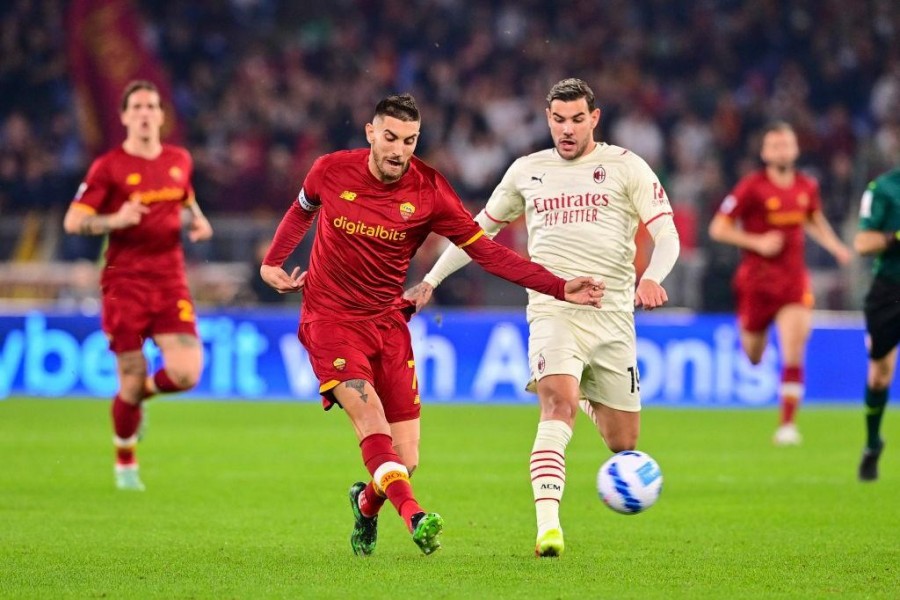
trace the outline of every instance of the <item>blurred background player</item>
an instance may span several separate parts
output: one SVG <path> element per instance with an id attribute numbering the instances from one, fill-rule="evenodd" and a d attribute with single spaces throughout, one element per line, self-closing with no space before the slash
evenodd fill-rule
<path id="1" fill-rule="evenodd" d="M 192 159 L 185 149 L 160 142 L 164 115 L 156 85 L 147 81 L 133 81 L 126 86 L 121 101 L 121 121 L 128 133 L 122 145 L 95 159 L 64 217 L 64 231 L 75 235 L 109 235 L 101 279 L 102 327 L 116 356 L 120 387 L 111 407 L 116 450 L 115 479 L 118 489 L 143 490 L 135 454 L 142 414 L 141 403 L 154 394 L 183 391 L 194 387 L 200 378 L 203 360 L 202 346 L 198 338 L 193 303 L 187 284 L 181 235 L 183 206 L 191 210 L 189 239 L 194 242 L 210 238 L 213 230 L 196 203 L 191 183 Z M 161 351 L 163 366 L 150 377 L 142 346 L 146 338 L 152 338 Z"/>
<path id="2" fill-rule="evenodd" d="M 420 404 L 410 334 L 406 323 L 417 307 L 402 296 L 411 257 L 431 232 L 446 236 L 491 273 L 569 302 L 599 306 L 603 285 L 585 276 L 566 281 L 487 238 L 442 175 L 413 156 L 420 134 L 420 114 L 413 97 L 406 95 L 385 97 L 376 107 L 374 118 L 364 129 L 370 148 L 336 152 L 319 158 L 308 173 L 299 194 L 282 219 L 259 273 L 270 286 L 283 293 L 304 291 L 298 338 L 308 351 L 327 411 L 334 403 L 342 407 L 353 424 L 371 481 L 352 485 L 349 496 L 355 521 L 350 543 L 355 555 L 370 555 L 377 541 L 377 514 L 387 498 L 395 506 L 421 550 L 427 555 L 439 549 L 443 520 L 437 513 L 426 513 L 414 498 L 409 479 L 419 460 Z M 316 218 L 320 214 L 307 273 L 296 267 L 290 275 L 281 267 Z"/>
<path id="3" fill-rule="evenodd" d="M 529 389 L 537 392 L 542 413 L 529 463 L 537 517 L 537 556 L 558 556 L 565 548 L 558 510 L 565 486 L 565 454 L 580 402 L 594 421 L 608 448 L 614 452 L 636 448 L 640 424 L 640 398 L 633 307 L 656 308 L 667 302 L 667 293 L 660 285 L 678 258 L 680 245 L 669 202 L 659 180 L 644 160 L 626 149 L 593 140 L 601 115 L 591 88 L 581 79 L 565 79 L 554 85 L 547 96 L 546 117 L 555 147 L 519 158 L 510 167 L 476 219 L 490 237 L 524 214 L 528 233 L 528 249 L 531 259 L 565 278 L 584 271 L 605 282 L 606 288 L 601 312 L 569 305 L 546 295 L 530 290 L 527 314 L 530 329 L 529 350 L 532 378 Z M 469 256 L 455 247 L 447 248 L 423 281 L 406 293 L 421 309 L 430 299 L 433 291 L 447 276 L 469 263 Z M 645 223 L 656 244 L 649 265 L 635 288 L 635 237 L 639 222 Z"/>
<path id="4" fill-rule="evenodd" d="M 768 341 L 768 330 L 773 321 L 777 329 L 782 358 L 780 397 L 780 424 L 773 437 L 775 445 L 797 445 L 802 440 L 795 423 L 795 414 L 804 394 L 804 367 L 806 345 L 811 331 L 814 299 L 804 257 L 804 230 L 843 266 L 850 261 L 850 252 L 833 231 L 822 211 L 818 182 L 799 172 L 795 166 L 800 153 L 797 138 L 790 124 L 778 121 L 768 126 L 762 134 L 761 159 L 765 166 L 741 179 L 721 204 L 709 226 L 709 235 L 715 241 L 736 246 L 742 250 L 742 259 L 733 279 L 742 348 L 753 365 L 760 364 Z"/>
<path id="5" fill-rule="evenodd" d="M 900 168 L 895 168 L 870 183 L 861 200 L 859 230 L 854 239 L 854 249 L 862 255 L 876 256 L 873 267 L 874 277 L 864 304 L 869 359 L 865 395 L 867 439 L 858 471 L 858 478 L 863 481 L 875 481 L 878 477 L 878 462 L 884 446 L 880 433 L 883 415 L 888 399 L 888 389 L 894 376 L 897 354 L 897 346 L 900 341 Z"/>

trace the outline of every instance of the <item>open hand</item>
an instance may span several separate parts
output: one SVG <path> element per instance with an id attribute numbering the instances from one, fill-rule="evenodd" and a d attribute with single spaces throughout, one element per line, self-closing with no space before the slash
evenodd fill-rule
<path id="1" fill-rule="evenodd" d="M 415 309 L 416 313 L 420 312 L 428 303 L 432 297 L 434 287 L 430 284 L 424 281 L 423 281 L 404 292 L 403 297 L 405 299 L 415 303 Z"/>
<path id="2" fill-rule="evenodd" d="M 261 265 L 260 270 L 260 275 L 264 282 L 281 294 L 301 292 L 305 286 L 305 280 L 307 276 L 307 271 L 301 271 L 301 267 L 295 267 L 290 275 L 282 268 L 272 265 Z"/>

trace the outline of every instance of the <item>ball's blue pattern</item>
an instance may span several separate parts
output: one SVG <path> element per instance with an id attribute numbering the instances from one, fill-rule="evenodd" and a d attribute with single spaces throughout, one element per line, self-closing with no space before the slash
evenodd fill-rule
<path id="1" fill-rule="evenodd" d="M 619 473 L 618 463 L 613 462 L 609 468 L 609 474 L 614 483 L 615 489 L 622 497 L 625 509 L 631 512 L 637 512 L 641 510 L 642 506 L 640 500 L 632 494 L 628 484 Z"/>

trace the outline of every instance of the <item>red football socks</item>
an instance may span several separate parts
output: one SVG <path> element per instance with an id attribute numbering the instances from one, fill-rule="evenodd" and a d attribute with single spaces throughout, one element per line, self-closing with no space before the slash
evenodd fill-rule
<path id="1" fill-rule="evenodd" d="M 140 424 L 142 413 L 140 405 L 129 404 L 116 395 L 113 401 L 111 411 L 115 435 L 117 439 L 116 450 L 118 464 L 126 465 L 135 463 L 134 450 L 136 442 L 134 438 Z"/>
<path id="2" fill-rule="evenodd" d="M 379 494 L 374 484 L 374 481 L 369 481 L 362 493 L 358 497 L 360 510 L 365 517 L 374 517 L 380 510 L 387 499 L 383 494 Z"/>
<path id="3" fill-rule="evenodd" d="M 803 395 L 803 371 L 802 367 L 794 366 L 785 366 L 782 371 L 781 384 L 781 423 L 786 424 L 793 423 L 797 409 Z"/>
<path id="4" fill-rule="evenodd" d="M 363 439 L 360 445 L 364 462 L 373 478 L 374 484 L 379 487 L 397 510 L 406 523 L 408 528 L 412 530 L 411 518 L 415 514 L 424 511 L 414 498 L 407 470 L 394 450 L 391 437 L 385 434 L 372 434 Z"/>
<path id="5" fill-rule="evenodd" d="M 158 370 L 153 376 L 153 380 L 157 390 L 161 393 L 170 393 L 182 391 L 185 389 L 175 383 L 168 375 L 164 368 Z"/>

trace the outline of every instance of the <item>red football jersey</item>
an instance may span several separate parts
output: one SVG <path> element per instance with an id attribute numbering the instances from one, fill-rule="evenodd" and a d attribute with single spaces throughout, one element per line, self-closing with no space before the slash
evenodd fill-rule
<path id="1" fill-rule="evenodd" d="M 193 201 L 193 189 L 191 183 L 193 164 L 189 152 L 181 147 L 163 144 L 162 153 L 153 160 L 128 154 L 120 146 L 94 160 L 72 203 L 95 214 L 113 214 L 126 202 L 136 198 L 151 209 L 137 225 L 110 232 L 102 281 L 121 278 L 158 278 L 160 283 L 185 280 L 184 258 L 181 240 L 181 207 Z"/>
<path id="2" fill-rule="evenodd" d="M 796 174 L 793 184 L 787 188 L 778 187 L 768 179 L 765 170 L 760 170 L 743 177 L 721 204 L 719 212 L 739 222 L 745 231 L 757 234 L 779 229 L 785 236 L 783 248 L 780 253 L 772 257 L 764 257 L 752 251 L 742 250 L 742 260 L 735 277 L 750 283 L 757 282 L 769 285 L 802 281 L 806 274 L 804 251 L 805 232 L 803 227 L 813 212 L 819 209 L 821 204 L 818 184 L 816 180 L 800 173 Z"/>
<path id="3" fill-rule="evenodd" d="M 368 167 L 369 148 L 331 153 L 320 158 L 314 163 L 303 184 L 300 201 L 320 205 L 316 235 L 311 253 L 304 294 L 303 319 L 309 321 L 318 319 L 365 318 L 396 308 L 401 299 L 411 258 L 432 230 L 461 246 L 479 237 L 482 232 L 449 184 L 439 173 L 415 157 L 411 158 L 409 169 L 400 180 L 391 184 L 381 182 L 372 175 Z"/>

